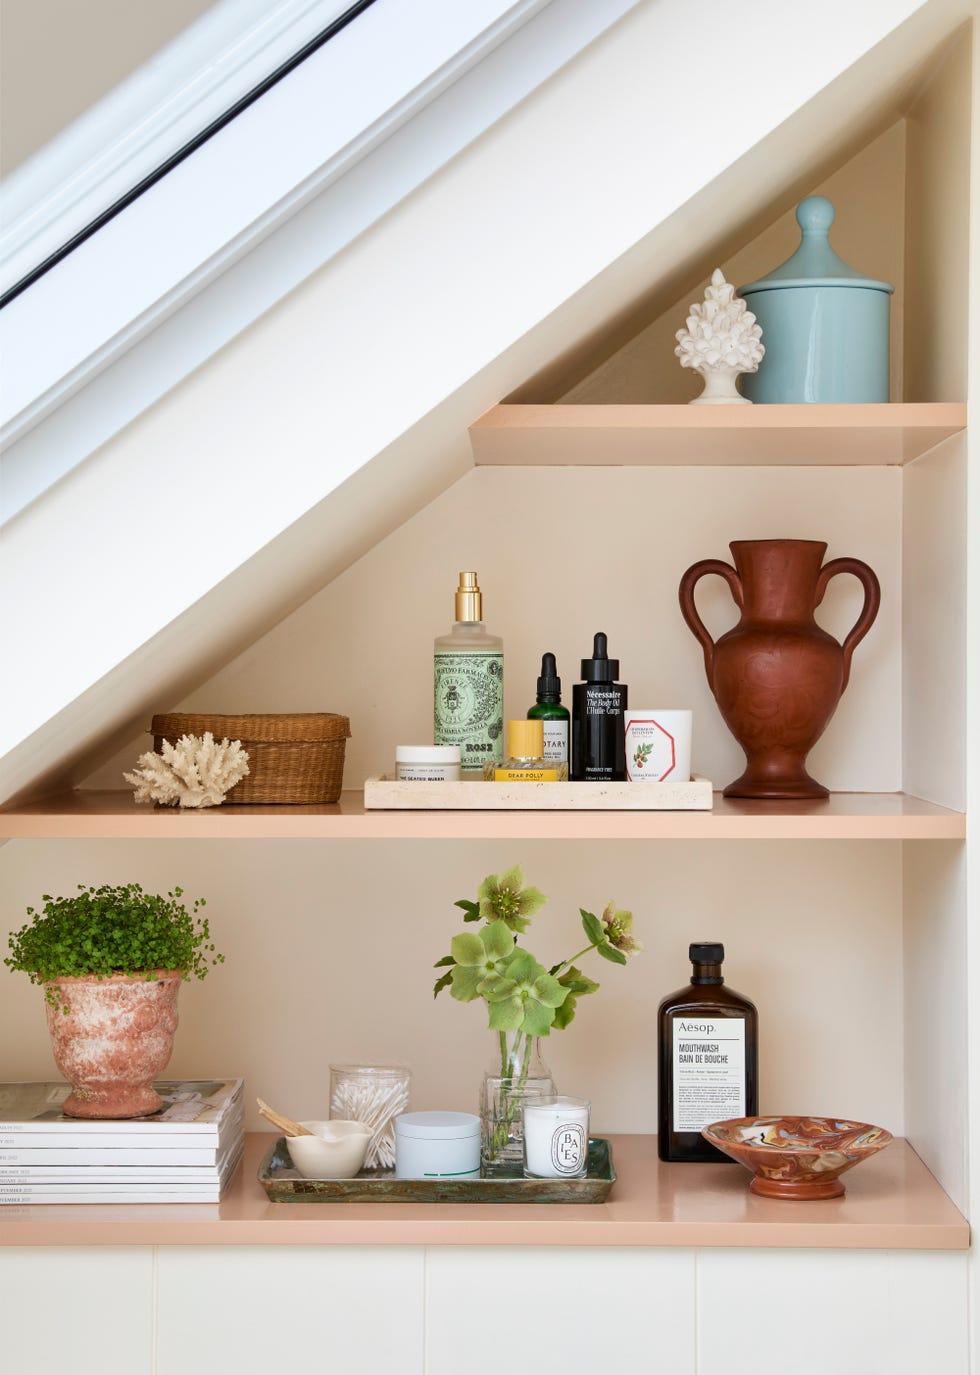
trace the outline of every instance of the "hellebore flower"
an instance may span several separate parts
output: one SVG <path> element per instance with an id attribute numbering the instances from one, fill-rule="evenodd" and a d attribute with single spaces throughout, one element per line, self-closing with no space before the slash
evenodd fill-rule
<path id="1" fill-rule="evenodd" d="M 531 917 L 544 905 L 546 898 L 539 890 L 533 887 L 523 888 L 523 869 L 518 865 L 499 876 L 491 875 L 484 879 L 478 890 L 480 917 L 491 922 L 497 920 L 504 921 L 513 932 L 520 933 L 526 930 Z"/>
<path id="2" fill-rule="evenodd" d="M 510 959 L 484 995 L 489 1005 L 489 1028 L 500 1031 L 520 1031 L 535 1036 L 547 1035 L 554 1020 L 556 1011 L 566 999 L 569 991 L 526 951 L 516 946 Z"/>
<path id="3" fill-rule="evenodd" d="M 453 938 L 451 944 L 452 959 L 456 962 L 450 977 L 452 996 L 461 1001 L 470 1001 L 482 996 L 489 996 L 514 953 L 514 936 L 503 920 L 491 922 L 476 932 L 463 932 Z"/>

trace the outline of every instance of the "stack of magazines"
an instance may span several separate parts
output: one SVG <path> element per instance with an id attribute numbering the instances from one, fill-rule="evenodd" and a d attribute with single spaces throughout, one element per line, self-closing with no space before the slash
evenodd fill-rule
<path id="1" fill-rule="evenodd" d="M 163 1081 L 153 1086 L 165 1101 L 162 1110 L 150 1117 L 113 1120 L 83 1119 L 63 1116 L 61 1106 L 71 1090 L 63 1083 L 0 1083 L 0 1204 L 81 1203 L 217 1203 L 241 1156 L 244 1142 L 243 1079 L 218 1081 Z"/>

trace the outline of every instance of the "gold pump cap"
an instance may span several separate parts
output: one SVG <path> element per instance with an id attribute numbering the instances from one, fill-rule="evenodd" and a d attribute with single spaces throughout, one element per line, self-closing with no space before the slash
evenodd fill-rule
<path id="1" fill-rule="evenodd" d="M 455 621 L 482 622 L 482 594 L 478 584 L 477 573 L 472 571 L 459 572 L 459 585 L 455 595 Z"/>
<path id="2" fill-rule="evenodd" d="M 544 722 L 539 719 L 517 719 L 508 721 L 508 756 L 512 758 L 528 758 L 539 759 L 543 757 L 544 745 Z"/>

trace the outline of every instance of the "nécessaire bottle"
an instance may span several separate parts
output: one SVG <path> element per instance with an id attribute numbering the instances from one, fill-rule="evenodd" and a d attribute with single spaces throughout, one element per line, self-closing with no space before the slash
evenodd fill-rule
<path id="1" fill-rule="evenodd" d="M 689 985 L 667 996 L 660 1004 L 658 1016 L 659 1113 L 658 1154 L 664 1161 L 721 1162 L 729 1159 L 702 1137 L 700 1129 L 714 1122 L 754 1115 L 758 1113 L 758 1024 L 756 1007 L 747 999 L 725 985 L 722 970 L 724 947 L 721 943 L 691 943 L 689 953 L 693 968 Z"/>
<path id="2" fill-rule="evenodd" d="M 434 743 L 441 746 L 456 745 L 460 746 L 462 776 L 482 773 L 485 762 L 501 759 L 503 742 L 503 640 L 488 633 L 482 618 L 482 596 L 475 571 L 459 572 L 459 583 L 455 598 L 455 621 L 449 634 L 436 639 L 434 645 Z"/>
<path id="3" fill-rule="evenodd" d="M 581 661 L 582 682 L 573 686 L 571 779 L 575 781 L 626 781 L 624 722 L 628 691 L 627 685 L 617 682 L 620 661 L 608 658 L 606 633 L 599 632 L 594 635 L 593 657 Z"/>

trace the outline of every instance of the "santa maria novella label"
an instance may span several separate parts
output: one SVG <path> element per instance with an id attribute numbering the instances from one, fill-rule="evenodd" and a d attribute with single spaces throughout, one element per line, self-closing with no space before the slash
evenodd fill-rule
<path id="1" fill-rule="evenodd" d="M 672 1020 L 673 1131 L 678 1132 L 700 1132 L 703 1127 L 715 1122 L 744 1116 L 746 1112 L 745 1073 L 745 1018 L 682 1017 Z"/>

